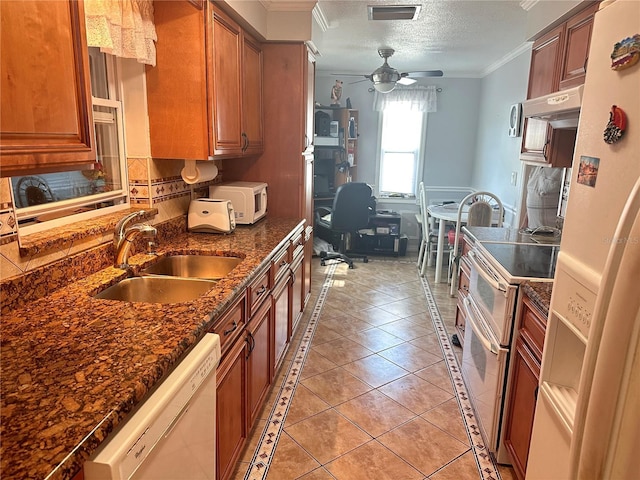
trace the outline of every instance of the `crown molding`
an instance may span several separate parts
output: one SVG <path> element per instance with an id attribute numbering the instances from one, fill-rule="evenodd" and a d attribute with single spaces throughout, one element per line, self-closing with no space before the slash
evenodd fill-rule
<path id="1" fill-rule="evenodd" d="M 329 25 L 325 16 L 319 4 L 316 4 L 312 11 L 312 14 L 314 19 L 318 25 L 322 32 L 326 32 L 329 28 Z"/>
<path id="2" fill-rule="evenodd" d="M 538 0 L 520 0 L 520 5 L 523 10 L 528 11 L 540 1 Z"/>
<path id="3" fill-rule="evenodd" d="M 506 64 L 523 53 L 531 50 L 532 42 L 526 42 L 497 61 L 490 65 L 482 71 L 481 77 L 485 77 L 502 66 Z"/>
<path id="4" fill-rule="evenodd" d="M 316 7 L 316 0 L 302 0 L 282 1 L 260 0 L 260 2 L 268 12 L 281 12 L 285 11 L 292 12 L 310 12 Z"/>

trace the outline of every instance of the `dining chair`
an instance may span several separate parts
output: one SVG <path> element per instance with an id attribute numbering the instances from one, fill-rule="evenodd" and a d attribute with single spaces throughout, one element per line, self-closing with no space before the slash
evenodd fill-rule
<path id="1" fill-rule="evenodd" d="M 427 193 L 423 182 L 419 183 L 418 196 L 420 213 L 417 216 L 421 231 L 421 237 L 417 261 L 417 265 L 421 276 L 425 276 L 427 267 L 431 264 L 430 260 L 436 254 L 437 237 L 437 233 L 432 226 L 427 209 Z"/>
<path id="2" fill-rule="evenodd" d="M 460 243 L 462 235 L 460 231 L 462 226 L 462 217 L 465 212 L 467 216 L 466 226 L 482 226 L 489 227 L 494 225 L 500 227 L 503 221 L 504 209 L 503 205 L 499 198 L 493 193 L 486 191 L 478 191 L 470 194 L 463 198 L 459 204 L 455 232 L 453 235 L 449 235 L 450 252 L 449 267 L 450 295 L 454 297 L 457 290 L 457 282 L 460 256 L 461 256 L 461 248 Z M 468 211 L 464 211 L 468 205 Z"/>

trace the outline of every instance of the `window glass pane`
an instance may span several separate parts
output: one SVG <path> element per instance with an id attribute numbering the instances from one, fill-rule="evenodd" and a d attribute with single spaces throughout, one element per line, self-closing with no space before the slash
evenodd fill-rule
<path id="1" fill-rule="evenodd" d="M 97 47 L 89 47 L 89 60 L 92 96 L 97 98 L 108 99 L 110 98 L 109 91 L 109 84 L 107 70 L 107 59 L 105 54 L 101 53 Z"/>
<path id="2" fill-rule="evenodd" d="M 382 143 L 382 148 L 386 150 L 411 151 L 417 150 L 420 146 L 423 112 L 415 112 L 391 111 L 384 113 Z"/>
<path id="3" fill-rule="evenodd" d="M 420 151 L 422 139 L 424 113 L 420 112 L 407 111 L 400 108 L 389 111 L 385 110 L 383 114 L 383 123 L 381 143 L 380 175 L 379 182 L 381 193 L 398 193 L 406 195 L 415 195 L 416 179 L 419 165 Z"/>
<path id="4" fill-rule="evenodd" d="M 122 188 L 122 183 L 120 167 L 120 156 L 118 138 L 118 119 L 116 109 L 112 107 L 102 106 L 94 106 L 94 118 L 96 139 L 97 159 L 93 176 L 96 184 L 97 192 L 118 190 Z"/>
<path id="5" fill-rule="evenodd" d="M 116 91 L 113 79 L 116 73 L 110 70 L 116 67 L 109 57 L 95 48 L 90 48 L 90 61 L 96 152 L 97 156 L 93 170 L 79 170 L 14 177 L 10 178 L 19 225 L 24 226 L 88 211 L 126 203 L 127 199 L 126 185 L 127 181 L 122 147 L 123 143 L 122 107 L 120 102 L 113 100 L 117 95 L 109 93 Z"/>
<path id="6" fill-rule="evenodd" d="M 416 156 L 414 152 L 404 153 L 406 152 L 383 152 L 383 159 L 381 164 L 380 183 L 380 190 L 383 192 L 390 192 L 408 194 L 413 194 L 415 179 L 416 162 L 415 160 Z"/>

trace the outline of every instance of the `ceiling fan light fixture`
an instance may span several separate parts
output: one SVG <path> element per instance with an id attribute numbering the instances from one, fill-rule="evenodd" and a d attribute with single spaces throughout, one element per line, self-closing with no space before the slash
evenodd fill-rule
<path id="1" fill-rule="evenodd" d="M 395 89 L 396 84 L 395 82 L 374 82 L 374 89 L 381 93 L 388 93 Z"/>
<path id="2" fill-rule="evenodd" d="M 417 82 L 415 79 L 406 77 L 403 77 L 399 79 L 397 83 L 401 84 L 406 86 L 411 85 Z"/>

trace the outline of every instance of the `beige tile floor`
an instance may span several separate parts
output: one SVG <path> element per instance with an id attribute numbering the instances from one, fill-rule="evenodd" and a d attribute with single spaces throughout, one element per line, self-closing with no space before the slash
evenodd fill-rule
<path id="1" fill-rule="evenodd" d="M 267 480 L 333 480 L 476 479 L 480 478 L 444 360 L 427 308 L 414 260 L 408 256 L 397 259 L 371 257 L 369 263 L 356 262 L 356 268 L 350 270 L 343 264 L 337 268 L 322 311 L 301 376 L 267 475 Z M 233 480 L 244 478 L 287 369 L 317 300 L 328 267 L 321 267 L 319 259 L 313 258 L 312 297 L 276 381 L 237 465 Z M 434 285 L 432 268 L 427 276 L 447 330 L 453 332 L 456 301 L 449 297 L 446 284 Z M 503 479 L 514 479 L 511 467 L 499 467 Z"/>

